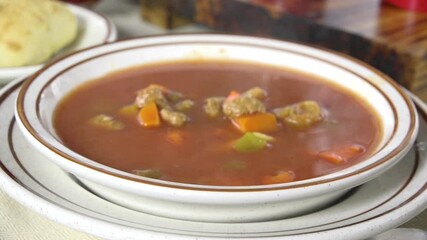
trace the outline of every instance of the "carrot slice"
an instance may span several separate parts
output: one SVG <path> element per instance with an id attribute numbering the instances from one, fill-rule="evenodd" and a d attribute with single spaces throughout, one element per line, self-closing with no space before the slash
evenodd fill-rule
<path id="1" fill-rule="evenodd" d="M 240 93 L 237 93 L 239 92 L 233 90 L 233 91 L 230 92 L 225 101 L 230 101 L 236 98 L 240 97 Z"/>
<path id="2" fill-rule="evenodd" d="M 141 125 L 145 127 L 155 127 L 160 126 L 160 121 L 159 112 L 157 106 L 155 102 L 152 102 L 141 108 L 138 114 L 138 120 Z"/>
<path id="3" fill-rule="evenodd" d="M 263 179 L 263 184 L 273 184 L 284 183 L 294 181 L 295 177 L 295 173 L 293 171 L 287 170 L 289 171 L 281 171 L 277 172 L 277 174 L 271 176 L 265 176 Z"/>
<path id="4" fill-rule="evenodd" d="M 347 161 L 344 158 L 335 152 L 331 151 L 323 151 L 325 152 L 320 152 L 318 155 L 320 158 L 334 164 L 338 164 L 337 165 L 345 163 Z"/>
<path id="5" fill-rule="evenodd" d="M 348 161 L 352 158 L 364 152 L 365 152 L 365 148 L 362 146 L 357 144 L 353 144 L 353 145 L 343 147 L 339 149 L 335 150 L 321 151 L 323 152 L 318 153 L 318 155 L 321 159 L 325 160 L 334 164 L 342 164 Z"/>
<path id="6" fill-rule="evenodd" d="M 273 131 L 277 129 L 277 121 L 275 115 L 270 113 L 256 113 L 258 114 L 249 115 L 238 117 L 233 120 L 234 125 L 241 131 L 244 132 L 269 132 Z"/>

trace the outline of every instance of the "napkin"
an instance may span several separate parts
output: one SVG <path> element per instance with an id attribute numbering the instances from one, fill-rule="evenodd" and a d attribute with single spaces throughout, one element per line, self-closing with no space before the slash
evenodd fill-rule
<path id="1" fill-rule="evenodd" d="M 66 240 L 70 239 L 87 240 L 101 240 L 99 238 L 80 232 L 50 220 L 18 203 L 7 195 L 4 191 L 0 189 L 0 239 L 9 240 L 58 240 L 62 239 Z M 407 228 L 417 228 L 427 231 L 427 211 L 425 211 L 407 223 L 401 226 Z"/>
<path id="2" fill-rule="evenodd" d="M 86 240 L 97 240 L 100 239 L 84 233 L 82 233 L 50 220 L 31 210 L 20 204 L 6 194 L 4 191 L 0 189 L 0 239 L 9 240 L 65 240 L 71 239 Z"/>

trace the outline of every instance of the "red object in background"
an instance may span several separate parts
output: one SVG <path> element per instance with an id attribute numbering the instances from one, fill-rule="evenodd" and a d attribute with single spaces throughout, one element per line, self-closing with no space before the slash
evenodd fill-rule
<path id="1" fill-rule="evenodd" d="M 418 11 L 427 12 L 427 0 L 385 0 L 385 2 L 392 4 L 398 7 L 413 11 Z"/>

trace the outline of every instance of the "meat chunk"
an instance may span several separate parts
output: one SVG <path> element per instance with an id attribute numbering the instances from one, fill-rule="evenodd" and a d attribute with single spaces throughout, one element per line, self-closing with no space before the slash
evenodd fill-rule
<path id="1" fill-rule="evenodd" d="M 249 97 L 254 98 L 261 100 L 266 98 L 267 96 L 267 92 L 263 89 L 259 87 L 253 87 L 245 92 L 244 95 Z"/>
<path id="2" fill-rule="evenodd" d="M 304 101 L 291 105 L 273 110 L 274 114 L 286 124 L 287 126 L 298 129 L 305 129 L 310 127 L 323 120 L 323 116 L 321 107 L 317 102 L 308 100 L 310 101 Z"/>
<path id="3" fill-rule="evenodd" d="M 185 100 L 183 100 L 175 104 L 174 108 L 178 111 L 183 112 L 190 110 L 194 105 L 194 101 L 187 99 Z"/>
<path id="4" fill-rule="evenodd" d="M 189 119 L 187 115 L 181 112 L 174 111 L 166 108 L 165 108 L 160 111 L 160 115 L 162 119 L 163 120 L 173 126 L 178 127 L 179 127 L 185 124 Z"/>
<path id="5" fill-rule="evenodd" d="M 148 104 L 152 102 L 154 102 L 161 108 L 168 108 L 169 106 L 168 102 L 164 94 L 164 90 L 161 86 L 155 85 L 151 85 L 149 86 L 139 91 L 138 91 L 135 103 L 139 108 L 141 108 Z"/>
<path id="6" fill-rule="evenodd" d="M 206 114 L 211 117 L 216 117 L 222 114 L 222 106 L 225 100 L 225 97 L 210 97 L 205 100 L 205 104 L 203 107 Z"/>
<path id="7" fill-rule="evenodd" d="M 241 96 L 240 96 L 228 101 L 225 101 L 222 109 L 225 115 L 231 118 L 237 117 L 239 116 L 257 113 L 264 113 L 266 110 L 266 108 L 263 102 L 262 102 L 256 98 L 251 97 L 245 95 Z"/>
<path id="8" fill-rule="evenodd" d="M 104 114 L 100 114 L 95 116 L 89 120 L 89 123 L 97 127 L 103 128 L 107 130 L 120 130 L 124 128 L 126 126 L 121 122 L 108 115 Z"/>

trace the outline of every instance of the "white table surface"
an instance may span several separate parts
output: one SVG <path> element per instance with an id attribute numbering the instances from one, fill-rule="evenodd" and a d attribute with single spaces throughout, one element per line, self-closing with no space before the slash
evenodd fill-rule
<path id="1" fill-rule="evenodd" d="M 84 240 L 99 239 L 84 233 L 81 233 L 52 221 L 22 206 L 6 194 L 0 188 L 0 239 L 11 240 L 43 240 L 74 239 Z M 138 0 L 102 0 L 92 8 L 94 10 L 103 14 L 111 19 L 117 27 L 120 39 L 153 34 L 163 34 L 168 32 L 155 26 L 143 22 L 141 18 L 139 4 Z M 422 213 L 401 227 L 422 229 L 427 231 L 427 210 Z M 207 30 L 200 26 L 190 25 L 173 31 L 176 32 L 202 32 Z"/>

